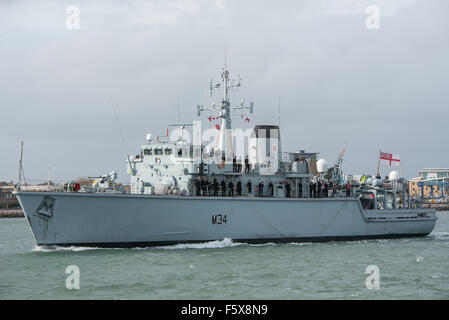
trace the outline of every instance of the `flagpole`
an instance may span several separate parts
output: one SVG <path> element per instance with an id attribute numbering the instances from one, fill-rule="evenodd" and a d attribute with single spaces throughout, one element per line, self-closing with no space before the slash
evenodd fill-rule
<path id="1" fill-rule="evenodd" d="M 378 162 L 377 171 L 377 175 L 376 177 L 380 175 L 380 163 L 381 149 L 379 149 L 379 155 Z"/>

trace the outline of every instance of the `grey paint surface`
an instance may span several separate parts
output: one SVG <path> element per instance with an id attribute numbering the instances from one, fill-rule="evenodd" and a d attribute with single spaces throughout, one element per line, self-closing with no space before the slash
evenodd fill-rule
<path id="1" fill-rule="evenodd" d="M 433 230 L 436 220 L 434 209 L 413 209 L 370 211 L 363 210 L 358 199 L 331 198 L 327 199 L 243 198 L 182 197 L 135 195 L 31 192 L 18 192 L 17 196 L 29 222 L 38 245 L 101 245 L 112 244 L 122 247 L 128 243 L 156 244 L 203 241 L 231 238 L 235 240 L 264 241 L 296 239 L 325 240 L 352 238 L 373 238 L 427 235 Z M 37 214 L 44 197 L 52 198 L 53 208 L 51 215 Z M 226 215 L 227 222 L 222 224 L 212 224 L 212 216 L 217 214 Z"/>

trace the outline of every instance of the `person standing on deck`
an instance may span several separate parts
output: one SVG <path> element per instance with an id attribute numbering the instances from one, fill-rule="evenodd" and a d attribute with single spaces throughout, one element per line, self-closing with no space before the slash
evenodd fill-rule
<path id="1" fill-rule="evenodd" d="M 228 185 L 229 187 L 229 196 L 232 196 L 233 198 L 234 194 L 234 182 L 231 180 L 230 180 Z"/>
<path id="2" fill-rule="evenodd" d="M 268 186 L 269 190 L 269 196 L 272 197 L 273 197 L 274 193 L 274 187 L 272 181 L 270 181 Z"/>
<path id="3" fill-rule="evenodd" d="M 291 197 L 291 192 L 290 194 L 291 189 L 290 189 L 291 187 L 289 182 L 287 182 L 286 185 L 286 197 L 289 198 Z"/>
<path id="4" fill-rule="evenodd" d="M 245 173 L 249 173 L 249 162 L 248 155 L 246 155 L 245 158 L 244 162 L 245 164 Z"/>
<path id="5" fill-rule="evenodd" d="M 324 197 L 328 197 L 329 186 L 327 182 L 325 180 L 324 185 Z"/>
<path id="6" fill-rule="evenodd" d="M 263 197 L 264 192 L 263 188 L 264 190 L 264 185 L 263 181 L 261 181 L 258 186 L 258 195 L 261 197 Z"/>
<path id="7" fill-rule="evenodd" d="M 238 180 L 236 190 L 237 192 L 237 196 L 241 196 L 242 192 L 242 184 L 240 180 Z"/>
<path id="8" fill-rule="evenodd" d="M 247 183 L 247 193 L 250 194 L 252 193 L 252 182 L 250 178 Z"/>
<path id="9" fill-rule="evenodd" d="M 221 182 L 221 188 L 222 196 L 226 196 L 226 183 L 224 177 L 223 180 Z"/>

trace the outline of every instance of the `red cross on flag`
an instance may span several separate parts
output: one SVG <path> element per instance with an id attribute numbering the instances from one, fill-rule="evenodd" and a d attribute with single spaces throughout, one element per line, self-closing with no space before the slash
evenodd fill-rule
<path id="1" fill-rule="evenodd" d="M 398 155 L 389 153 L 381 152 L 380 155 L 380 159 L 383 160 L 389 161 L 390 166 L 392 165 L 399 166 L 400 160 L 400 156 Z"/>

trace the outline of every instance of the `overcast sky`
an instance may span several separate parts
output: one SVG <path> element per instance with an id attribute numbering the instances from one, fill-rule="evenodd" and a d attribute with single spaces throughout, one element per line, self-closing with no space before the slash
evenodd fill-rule
<path id="1" fill-rule="evenodd" d="M 0 180 L 16 180 L 20 141 L 24 140 L 24 170 L 26 179 L 46 179 L 49 166 L 55 181 L 117 171 L 121 181 L 127 181 L 124 153 L 137 154 L 147 132 L 162 136 L 168 123 L 178 122 L 178 108 L 183 122 L 196 120 L 196 104 L 210 103 L 208 96 L 208 77 L 218 79 L 224 62 L 224 44 L 228 43 L 227 60 L 231 75 L 241 75 L 243 87 L 233 98 L 238 103 L 242 97 L 255 103 L 255 114 L 251 116 L 252 124 L 278 124 L 278 101 L 281 96 L 281 134 L 284 151 L 302 149 L 318 152 L 332 164 L 342 148 L 346 149 L 344 168 L 346 173 L 375 173 L 379 150 L 400 154 L 404 177 L 414 177 L 422 167 L 449 167 L 448 129 L 449 121 L 449 1 L 416 0 L 278 1 L 245 0 L 124 1 L 9 1 L 0 1 Z M 76 5 L 80 11 L 80 30 L 66 29 L 67 5 Z M 366 7 L 376 5 L 380 11 L 379 29 L 368 29 Z M 111 96 L 119 117 L 119 123 L 114 118 Z M 382 165 L 382 175 L 388 175 L 389 167 Z M 119 125 L 126 141 L 123 146 Z"/>

